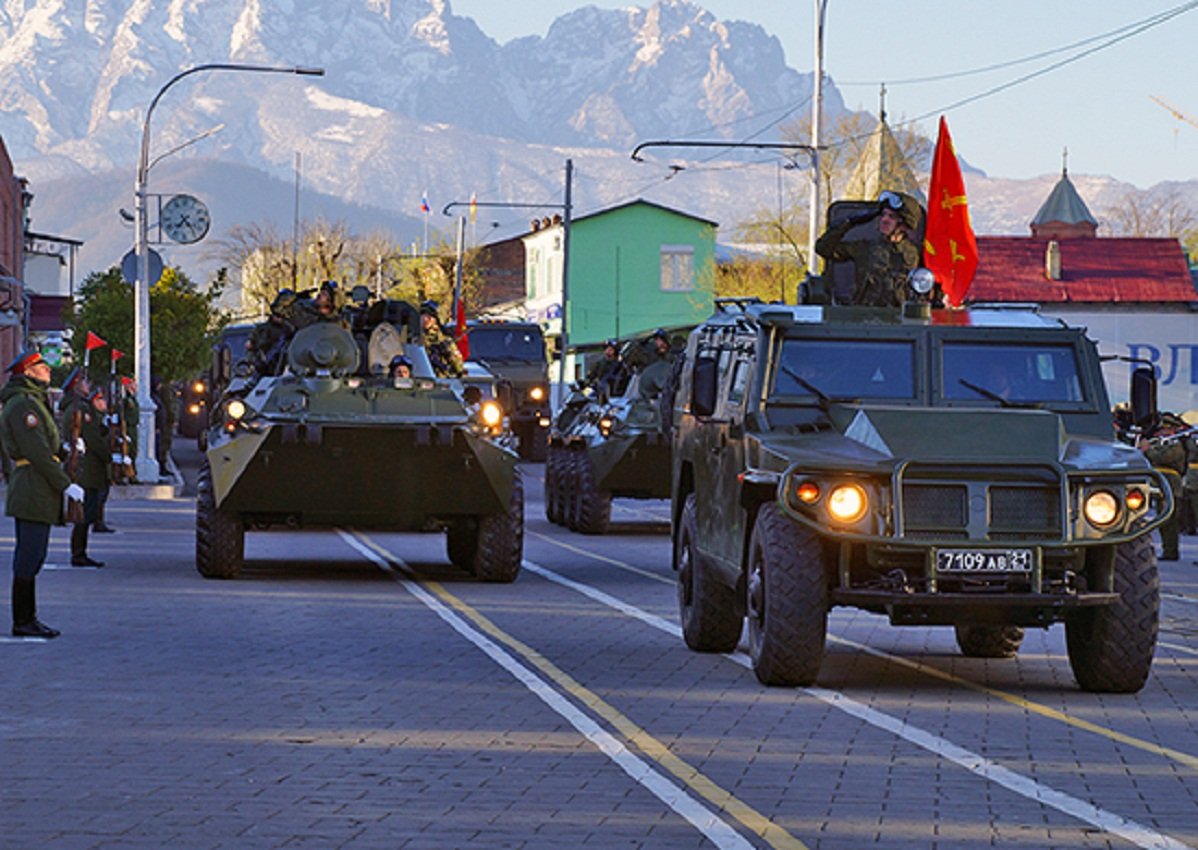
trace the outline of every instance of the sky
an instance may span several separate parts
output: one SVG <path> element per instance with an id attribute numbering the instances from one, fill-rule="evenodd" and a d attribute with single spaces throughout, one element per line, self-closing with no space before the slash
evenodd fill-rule
<path id="1" fill-rule="evenodd" d="M 824 66 L 850 108 L 878 111 L 880 83 L 886 82 L 886 113 L 891 125 L 910 120 L 934 140 L 939 115 L 945 116 L 958 155 L 993 177 L 1026 178 L 1060 173 L 1066 149 L 1069 174 L 1107 175 L 1145 189 L 1164 181 L 1198 180 L 1198 8 L 1198 0 L 944 0 L 916 0 L 900 3 L 877 0 L 825 0 Z M 694 0 L 720 19 L 755 22 L 781 41 L 789 66 L 806 73 L 814 68 L 816 0 Z M 524 35 L 544 35 L 555 17 L 589 4 L 607 8 L 651 3 L 561 0 L 450 0 L 454 14 L 473 18 L 487 34 L 501 43 Z M 1156 97 L 1189 120 L 1181 119 L 1150 98 Z"/>

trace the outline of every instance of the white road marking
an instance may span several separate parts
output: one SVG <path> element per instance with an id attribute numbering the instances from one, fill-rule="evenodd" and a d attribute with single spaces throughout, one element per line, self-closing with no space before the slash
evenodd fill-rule
<path id="1" fill-rule="evenodd" d="M 875 727 L 891 733 L 913 744 L 950 760 L 974 774 L 1020 795 L 1120 837 L 1145 850 L 1195 850 L 1190 846 L 1135 822 L 1016 773 L 984 757 L 910 724 L 870 708 L 841 693 L 817 687 L 807 687 L 800 690 Z M 524 568 L 537 575 L 575 591 L 670 635 L 681 637 L 681 628 L 676 624 L 624 602 L 591 586 L 579 583 L 526 559 Z M 740 652 L 723 656 L 747 669 L 752 669 L 748 656 Z"/>
<path id="2" fill-rule="evenodd" d="M 531 670 L 447 607 L 417 583 L 398 573 L 390 562 L 349 533 L 342 531 L 341 536 L 351 547 L 394 577 L 399 584 L 461 635 L 471 642 L 571 725 L 629 776 L 687 821 L 718 847 L 733 850 L 753 850 L 753 846 L 716 814 L 708 809 L 642 759 L 628 750 L 624 745 L 577 708 Z"/>

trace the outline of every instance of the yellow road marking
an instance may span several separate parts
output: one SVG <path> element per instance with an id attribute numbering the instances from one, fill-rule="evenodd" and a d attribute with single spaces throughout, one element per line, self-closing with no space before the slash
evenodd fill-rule
<path id="1" fill-rule="evenodd" d="M 1042 717 L 1060 722 L 1174 761 L 1192 769 L 1198 770 L 1198 757 L 1184 752 L 1152 743 L 1030 701 L 1016 695 L 970 681 L 922 663 L 880 651 L 863 644 L 839 636 L 828 635 L 828 641 L 842 644 L 919 672 L 1004 701 Z M 669 584 L 675 583 L 647 573 L 621 561 L 560 542 L 536 533 L 525 531 L 574 552 L 643 575 L 647 575 Z"/>
<path id="2" fill-rule="evenodd" d="M 420 585 L 475 624 L 484 633 L 513 650 L 582 704 L 606 721 L 639 749 L 701 797 L 726 812 L 753 833 L 778 850 L 809 850 L 804 843 L 672 753 L 666 745 L 534 649 L 501 629 L 481 613 L 447 590 L 438 581 L 416 580 Z M 400 559 L 360 532 L 356 532 L 356 537 L 392 563 L 403 563 Z"/>

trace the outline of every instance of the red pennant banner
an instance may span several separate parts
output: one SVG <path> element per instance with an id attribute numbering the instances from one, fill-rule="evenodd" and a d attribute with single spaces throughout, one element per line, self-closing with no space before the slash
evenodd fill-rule
<path id="1" fill-rule="evenodd" d="M 85 350 L 89 351 L 106 346 L 107 342 L 93 332 L 88 331 L 85 344 Z"/>
<path id="2" fill-rule="evenodd" d="M 124 356 L 126 355 L 122 352 L 114 348 L 111 351 L 111 358 L 114 362 Z"/>
<path id="3" fill-rule="evenodd" d="M 974 278 L 978 263 L 978 251 L 975 236 L 971 226 L 963 177 L 945 120 L 941 117 L 939 125 L 939 133 L 934 154 L 928 194 L 928 212 L 925 233 L 924 255 L 925 265 L 934 275 L 951 305 L 959 307 Z"/>

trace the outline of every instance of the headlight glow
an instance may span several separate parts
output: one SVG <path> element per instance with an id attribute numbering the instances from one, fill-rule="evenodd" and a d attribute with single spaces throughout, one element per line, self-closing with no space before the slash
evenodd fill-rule
<path id="1" fill-rule="evenodd" d="M 865 515 L 868 505 L 868 501 L 865 491 L 861 486 L 854 483 L 846 483 L 835 486 L 831 491 L 828 497 L 828 511 L 835 520 L 847 523 L 855 522 Z"/>
<path id="2" fill-rule="evenodd" d="M 203 381 L 194 381 L 192 388 L 193 392 L 197 394 L 201 394 L 205 392 L 206 387 Z"/>
<path id="3" fill-rule="evenodd" d="M 818 484 L 812 481 L 803 481 L 796 487 L 796 494 L 799 500 L 806 504 L 813 504 L 820 498 L 821 492 Z"/>
<path id="4" fill-rule="evenodd" d="M 606 437 L 611 431 L 614 423 L 612 418 L 608 416 L 604 416 L 598 420 L 598 426 L 601 433 Z"/>
<path id="5" fill-rule="evenodd" d="M 1146 502 L 1146 497 L 1143 491 L 1138 489 L 1130 489 L 1126 494 L 1125 499 L 1125 503 L 1128 509 L 1133 512 L 1137 512 L 1145 506 Z"/>
<path id="6" fill-rule="evenodd" d="M 543 400 L 545 396 L 545 391 L 543 387 L 539 386 L 534 386 L 529 392 L 530 399 L 538 402 Z"/>
<path id="7" fill-rule="evenodd" d="M 188 406 L 188 412 L 193 415 L 197 415 L 200 411 L 201 407 L 199 404 L 194 403 Z"/>
<path id="8" fill-rule="evenodd" d="M 1107 527 L 1118 521 L 1120 514 L 1119 501 L 1113 493 L 1104 489 L 1090 493 L 1086 498 L 1084 508 L 1086 519 L 1094 526 L 1100 528 Z"/>
<path id="9" fill-rule="evenodd" d="M 480 418 L 484 425 L 490 428 L 495 428 L 501 424 L 503 416 L 503 412 L 499 404 L 493 401 L 487 401 L 480 407 Z"/>
<path id="10" fill-rule="evenodd" d="M 234 399 L 227 402 L 226 409 L 227 414 L 231 419 L 238 420 L 242 419 L 245 415 L 247 410 L 246 405 L 240 399 Z"/>

